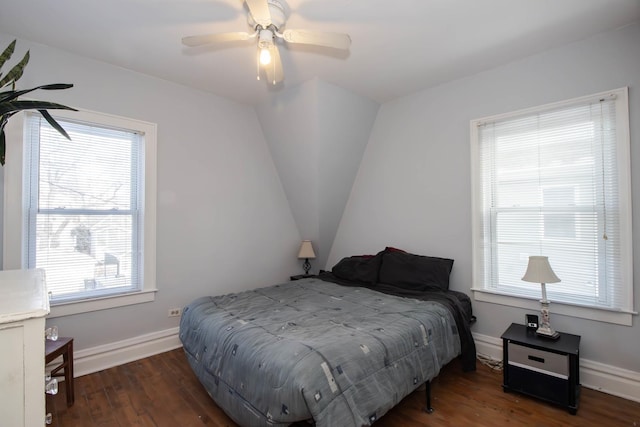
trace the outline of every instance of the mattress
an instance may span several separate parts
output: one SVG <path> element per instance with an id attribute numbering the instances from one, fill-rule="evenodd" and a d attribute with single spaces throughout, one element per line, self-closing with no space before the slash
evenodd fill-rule
<path id="1" fill-rule="evenodd" d="M 259 289 L 219 296 L 197 298 L 184 309 L 180 325 L 180 337 L 190 365 L 211 397 L 234 421 L 243 426 L 282 426 L 303 420 L 313 420 L 316 426 L 363 426 L 370 425 L 421 384 L 437 376 L 442 367 L 461 353 L 461 340 L 452 311 L 441 303 L 386 294 L 362 287 L 344 286 L 315 278 L 309 278 Z"/>

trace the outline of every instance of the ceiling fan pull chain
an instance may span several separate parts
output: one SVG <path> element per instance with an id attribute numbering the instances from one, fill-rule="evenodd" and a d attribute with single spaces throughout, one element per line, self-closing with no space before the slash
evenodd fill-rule
<path id="1" fill-rule="evenodd" d="M 272 82 L 275 87 L 276 83 L 276 61 L 272 61 L 273 71 L 273 80 Z"/>
<path id="2" fill-rule="evenodd" d="M 256 68 L 257 74 L 257 79 L 259 82 L 260 78 L 260 51 L 258 48 L 257 52 L 256 59 L 257 70 Z"/>

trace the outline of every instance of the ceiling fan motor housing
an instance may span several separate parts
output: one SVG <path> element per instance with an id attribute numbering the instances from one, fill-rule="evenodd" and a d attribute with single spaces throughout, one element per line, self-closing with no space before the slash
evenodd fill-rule
<path id="1" fill-rule="evenodd" d="M 259 31 L 259 36 L 258 47 L 261 49 L 268 48 L 273 45 L 273 33 L 271 30 L 267 29 L 263 29 Z"/>
<path id="2" fill-rule="evenodd" d="M 271 21 L 272 25 L 278 29 L 284 25 L 288 17 L 289 10 L 287 5 L 283 2 L 278 0 L 264 0 L 267 2 L 269 11 L 271 16 Z M 251 13 L 248 13 L 247 18 L 248 23 L 251 27 L 255 29 L 259 25 L 253 17 Z"/>

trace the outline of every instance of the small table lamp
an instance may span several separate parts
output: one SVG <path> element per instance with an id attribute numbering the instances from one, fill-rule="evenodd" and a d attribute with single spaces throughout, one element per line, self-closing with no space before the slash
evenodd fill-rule
<path id="1" fill-rule="evenodd" d="M 553 330 L 549 321 L 549 303 L 546 292 L 546 283 L 556 283 L 561 281 L 554 273 L 548 261 L 548 257 L 544 256 L 530 256 L 527 269 L 522 279 L 524 281 L 541 284 L 542 291 L 541 310 L 541 321 L 536 333 L 537 335 L 548 338 L 555 339 L 559 338 L 559 333 Z"/>
<path id="2" fill-rule="evenodd" d="M 303 268 L 305 272 L 305 275 L 309 275 L 309 271 L 311 267 L 310 262 L 309 264 L 309 259 L 315 259 L 316 256 L 312 245 L 310 240 L 303 240 L 298 253 L 298 259 L 305 259 L 305 262 L 303 264 Z"/>

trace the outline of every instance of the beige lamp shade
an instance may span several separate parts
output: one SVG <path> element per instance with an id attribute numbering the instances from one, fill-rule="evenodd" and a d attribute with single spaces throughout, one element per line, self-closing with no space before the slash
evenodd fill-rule
<path id="1" fill-rule="evenodd" d="M 555 274 L 552 269 L 546 256 L 530 256 L 527 270 L 521 280 L 534 283 L 556 283 L 561 281 Z"/>
<path id="2" fill-rule="evenodd" d="M 300 259 L 315 259 L 316 256 L 312 245 L 310 240 L 303 240 L 299 250 L 298 257 Z"/>

